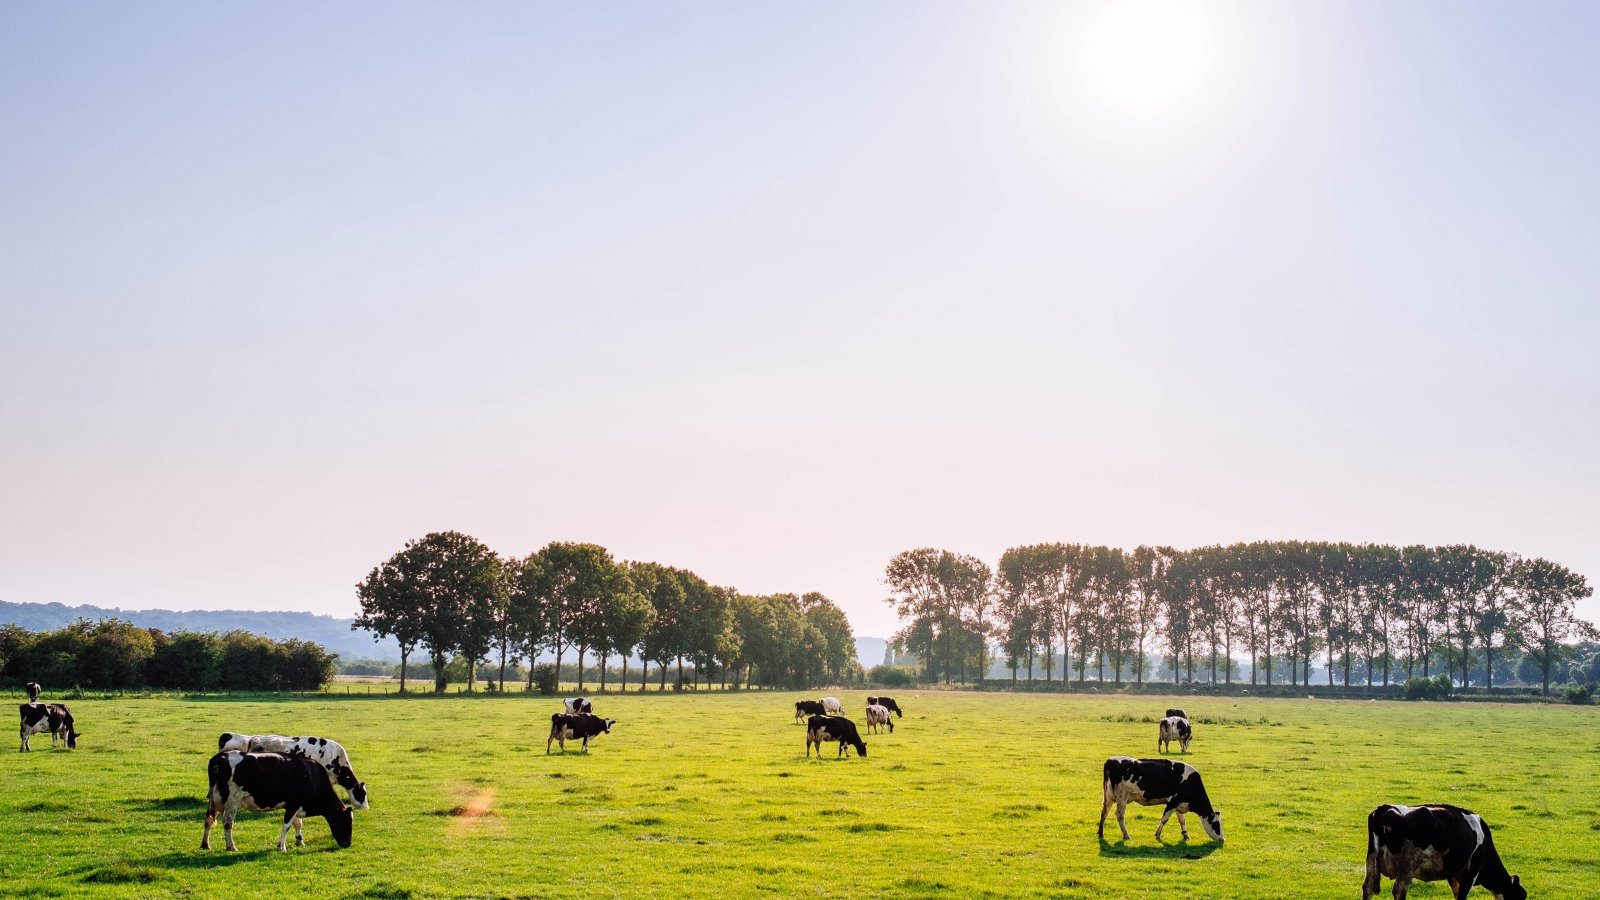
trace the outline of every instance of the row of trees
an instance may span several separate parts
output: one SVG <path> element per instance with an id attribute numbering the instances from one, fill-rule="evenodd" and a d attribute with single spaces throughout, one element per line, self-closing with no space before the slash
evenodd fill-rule
<path id="1" fill-rule="evenodd" d="M 887 565 L 888 600 L 906 622 L 896 641 L 926 661 L 926 678 L 963 679 L 970 663 L 982 674 L 990 641 L 997 642 L 1013 674 L 1041 657 L 1049 680 L 1059 646 L 1065 683 L 1073 661 L 1081 684 L 1090 666 L 1120 682 L 1125 671 L 1145 681 L 1148 651 L 1166 651 L 1175 677 L 1194 678 L 1195 662 L 1231 683 L 1234 657 L 1247 655 L 1254 685 L 1259 671 L 1267 683 L 1308 684 L 1314 657 L 1325 662 L 1328 682 L 1389 684 L 1392 675 L 1427 675 L 1437 667 L 1467 685 L 1479 666 L 1491 688 L 1498 654 L 1520 649 L 1535 663 L 1547 694 L 1553 673 L 1566 664 L 1575 639 L 1595 636 L 1594 627 L 1576 616 L 1576 602 L 1593 594 L 1584 577 L 1552 562 L 1463 545 L 1437 547 L 1285 541 L 1209 546 L 1181 552 L 1169 547 L 1118 548 L 1052 543 L 1010 548 L 994 569 L 973 556 L 926 548 L 899 553 Z"/>
<path id="2" fill-rule="evenodd" d="M 242 630 L 219 634 L 207 632 L 170 632 L 142 627 L 111 617 L 93 623 L 82 619 L 54 631 L 33 632 L 15 625 L 0 626 L 0 678 L 13 685 L 35 680 L 53 689 L 76 687 L 103 689 L 135 689 L 147 687 L 192 691 L 225 690 L 247 691 L 318 690 L 333 677 L 336 656 L 314 642 L 295 640 L 278 641 Z"/>
<path id="3" fill-rule="evenodd" d="M 497 657 L 502 686 L 508 663 L 552 653 L 559 667 L 564 656 L 576 650 L 580 675 L 590 653 L 600 660 L 601 688 L 606 688 L 608 657 L 622 657 L 621 688 L 626 691 L 630 655 L 656 664 L 663 689 L 669 664 L 675 665 L 681 687 L 687 660 L 694 679 L 733 676 L 734 685 L 811 685 L 844 679 L 857 667 L 853 635 L 843 611 L 821 594 L 744 595 L 732 588 L 712 585 L 693 572 L 652 562 L 618 562 L 603 546 L 556 541 L 523 558 L 501 556 L 476 539 L 458 532 L 436 532 L 409 542 L 356 586 L 362 610 L 353 625 L 396 640 L 401 648 L 401 690 L 410 654 L 421 649 L 432 663 L 436 690 L 444 690 L 446 662 L 456 655 L 467 660 L 469 690 L 479 666 Z"/>

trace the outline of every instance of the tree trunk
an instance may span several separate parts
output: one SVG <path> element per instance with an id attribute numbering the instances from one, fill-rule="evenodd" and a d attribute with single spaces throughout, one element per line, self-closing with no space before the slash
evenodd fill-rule
<path id="1" fill-rule="evenodd" d="M 677 658 L 677 675 L 676 690 L 681 691 L 683 686 L 683 658 L 680 654 Z"/>
<path id="2" fill-rule="evenodd" d="M 498 685 L 501 692 L 505 692 L 506 664 L 506 642 L 502 640 L 500 648 L 500 664 Z"/>
<path id="3" fill-rule="evenodd" d="M 445 661 L 443 653 L 433 652 L 431 655 L 434 667 L 435 685 L 435 693 L 442 693 L 446 690 L 447 678 L 445 670 Z"/>
<path id="4" fill-rule="evenodd" d="M 475 682 L 476 660 L 469 659 L 467 665 L 467 692 L 470 693 L 474 692 Z"/>
<path id="5" fill-rule="evenodd" d="M 619 693 L 626 693 L 628 653 L 624 652 L 622 656 L 622 666 L 621 675 L 619 681 Z"/>
<path id="6" fill-rule="evenodd" d="M 577 674 L 577 688 L 580 695 L 584 690 L 584 677 L 585 659 L 587 647 L 579 644 L 579 652 Z"/>
<path id="7" fill-rule="evenodd" d="M 406 693 L 407 669 L 408 659 L 411 649 L 402 645 L 401 650 L 402 658 L 400 670 L 400 694 Z M 1548 674 L 1547 676 L 1547 685 L 1548 683 Z"/>
<path id="8" fill-rule="evenodd" d="M 605 692 L 607 683 L 607 659 L 606 655 L 603 651 L 600 657 L 600 691 L 602 694 Z"/>

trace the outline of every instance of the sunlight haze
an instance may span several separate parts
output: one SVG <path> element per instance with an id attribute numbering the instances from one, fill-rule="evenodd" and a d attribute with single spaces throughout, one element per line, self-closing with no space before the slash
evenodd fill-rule
<path id="1" fill-rule="evenodd" d="M 822 591 L 847 611 L 858 636 L 893 634 L 882 571 L 895 552 L 930 545 L 995 560 L 1007 546 L 1045 541 L 1185 546 L 1265 539 L 1476 545 L 1550 559 L 1600 578 L 1600 353 L 1600 66 L 1600 5 L 1103 2 L 808 4 L 6 4 L 0 21 L 0 600 L 124 607 L 275 609 L 354 615 L 356 582 L 410 538 L 454 528 L 518 557 L 556 539 L 599 542 L 621 559 L 662 561 L 749 593 Z"/>

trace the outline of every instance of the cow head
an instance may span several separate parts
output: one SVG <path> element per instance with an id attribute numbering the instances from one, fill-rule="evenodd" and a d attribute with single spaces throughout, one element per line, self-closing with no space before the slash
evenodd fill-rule
<path id="1" fill-rule="evenodd" d="M 603 724 L 604 733 L 609 734 L 612 727 L 617 721 L 608 718 L 602 720 Z"/>
<path id="2" fill-rule="evenodd" d="M 354 807 L 360 809 L 368 809 L 367 791 L 364 782 L 358 781 L 352 769 L 348 765 L 336 764 L 331 770 L 336 783 L 345 789 L 349 794 Z"/>
<path id="3" fill-rule="evenodd" d="M 1215 810 L 1207 815 L 1198 816 L 1208 837 L 1219 842 L 1224 842 L 1221 812 Z"/>
<path id="4" fill-rule="evenodd" d="M 1507 890 L 1503 893 L 1498 893 L 1494 895 L 1498 900 L 1526 900 L 1528 895 L 1526 890 L 1521 886 L 1519 876 L 1512 875 Z"/>
<path id="5" fill-rule="evenodd" d="M 352 845 L 353 829 L 353 813 L 350 808 L 340 804 L 338 808 L 326 814 L 325 818 L 328 823 L 331 833 L 339 847 L 348 848 Z"/>

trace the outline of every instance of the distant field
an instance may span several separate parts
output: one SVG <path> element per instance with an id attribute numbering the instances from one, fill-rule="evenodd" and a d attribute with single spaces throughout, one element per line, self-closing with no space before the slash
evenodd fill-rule
<path id="1" fill-rule="evenodd" d="M 548 716 L 559 702 L 524 697 L 252 702 L 156 699 L 73 702 L 83 737 L 77 752 L 14 752 L 0 757 L 0 896 L 512 897 L 979 896 L 1294 898 L 1360 896 L 1367 812 L 1379 802 L 1451 801 L 1484 814 L 1507 863 L 1537 898 L 1600 896 L 1600 727 L 1600 710 L 1573 707 L 1173 698 L 1198 721 L 1190 755 L 1224 814 L 1226 846 L 1211 845 L 1193 818 L 1188 844 L 1170 822 L 1164 846 L 1152 837 L 1160 808 L 1129 808 L 1130 843 L 1096 841 L 1101 765 L 1108 754 L 1155 755 L 1155 719 L 1170 702 L 1162 697 L 1106 698 L 896 691 L 908 714 L 894 735 L 869 736 L 867 759 L 805 759 L 803 729 L 791 723 L 794 693 L 603 697 L 595 709 L 621 721 L 589 754 L 544 755 Z M 307 820 L 307 848 L 277 853 L 277 813 L 242 814 L 234 832 L 242 852 L 199 851 L 206 763 L 221 730 L 322 734 L 345 742 L 371 791 L 372 809 L 357 812 L 354 847 L 338 851 L 321 819 Z M 862 728 L 864 692 L 839 693 Z M 1417 885 L 1413 898 L 1447 898 L 1443 885 Z"/>

